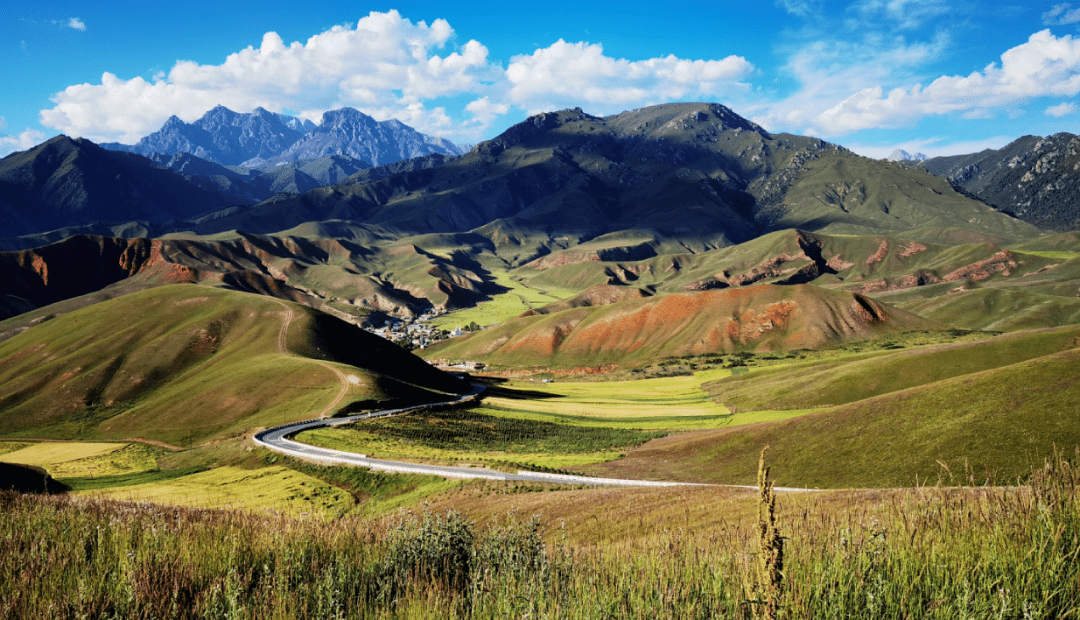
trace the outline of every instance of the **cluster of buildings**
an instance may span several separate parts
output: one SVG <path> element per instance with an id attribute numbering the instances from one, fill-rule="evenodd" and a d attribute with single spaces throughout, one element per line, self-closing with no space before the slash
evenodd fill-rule
<path id="1" fill-rule="evenodd" d="M 366 330 L 392 342 L 408 350 L 422 349 L 444 340 L 462 335 L 466 332 L 459 326 L 449 331 L 432 326 L 429 321 L 439 315 L 435 313 L 424 313 L 415 318 L 391 318 L 379 327 L 365 327 Z"/>

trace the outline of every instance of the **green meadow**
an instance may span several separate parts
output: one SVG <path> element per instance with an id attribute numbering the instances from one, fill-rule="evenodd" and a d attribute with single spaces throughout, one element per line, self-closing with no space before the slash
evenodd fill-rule
<path id="1" fill-rule="evenodd" d="M 506 271 L 498 271 L 493 274 L 494 283 L 508 290 L 494 295 L 473 307 L 454 311 L 440 316 L 429 322 L 435 327 L 449 331 L 457 327 L 464 327 L 474 323 L 484 327 L 506 321 L 532 309 L 560 301 L 576 294 L 576 290 L 560 287 L 551 287 L 537 288 L 528 284 L 520 277 L 515 277 Z"/>

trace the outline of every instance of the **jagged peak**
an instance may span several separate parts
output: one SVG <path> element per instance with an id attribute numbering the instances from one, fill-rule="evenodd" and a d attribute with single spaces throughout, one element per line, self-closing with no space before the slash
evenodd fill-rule
<path id="1" fill-rule="evenodd" d="M 342 120 L 349 120 L 358 119 L 370 122 L 372 124 L 376 122 L 372 117 L 354 108 L 348 107 L 343 107 L 335 110 L 329 110 L 323 113 L 322 120 L 322 125 L 326 125 L 329 122 L 336 122 Z"/>

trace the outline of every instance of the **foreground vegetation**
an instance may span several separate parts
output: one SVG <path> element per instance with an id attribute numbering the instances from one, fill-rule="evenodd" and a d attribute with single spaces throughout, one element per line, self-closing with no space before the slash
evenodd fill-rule
<path id="1" fill-rule="evenodd" d="M 0 496 L 0 617 L 249 618 L 448 618 L 755 617 L 764 611 L 757 593 L 765 591 L 754 577 L 759 538 L 756 520 L 735 518 L 715 528 L 682 528 L 672 523 L 660 533 L 607 543 L 581 544 L 541 517 L 506 517 L 480 527 L 458 512 L 400 513 L 391 519 L 312 521 L 249 513 L 166 508 L 154 505 L 7 494 Z M 1069 460 L 1058 457 L 1033 473 L 1026 488 L 942 489 L 781 496 L 777 510 L 779 534 L 784 537 L 782 579 L 776 592 L 779 618 L 1075 618 L 1080 611 L 1080 449 Z M 758 502 L 754 493 L 733 497 L 720 493 L 715 508 L 733 514 Z"/>

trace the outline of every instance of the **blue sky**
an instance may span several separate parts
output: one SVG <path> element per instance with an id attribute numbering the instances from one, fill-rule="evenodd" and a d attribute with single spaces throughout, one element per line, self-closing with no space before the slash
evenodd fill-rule
<path id="1" fill-rule="evenodd" d="M 132 142 L 158 129 L 171 114 L 192 122 L 218 103 L 243 113 L 260 107 L 318 120 L 324 110 L 352 106 L 380 119 L 396 118 L 424 132 L 467 144 L 492 137 L 534 112 L 578 106 L 598 116 L 670 101 L 718 101 L 771 130 L 817 136 L 879 158 L 898 148 L 938 155 L 997 148 L 1024 134 L 1080 133 L 1080 2 L 988 2 L 957 0 L 859 0 L 852 2 L 785 0 L 756 3 L 658 1 L 606 3 L 442 2 L 323 2 L 311 4 L 273 0 L 178 4 L 137 1 L 62 2 L 6 0 L 0 8 L 0 155 L 29 147 L 59 133 L 102 141 Z"/>

